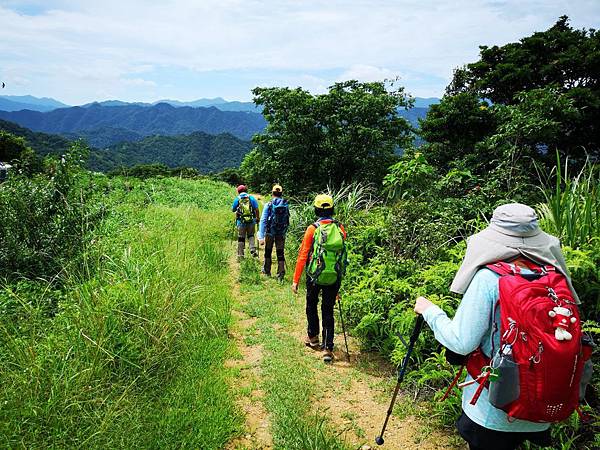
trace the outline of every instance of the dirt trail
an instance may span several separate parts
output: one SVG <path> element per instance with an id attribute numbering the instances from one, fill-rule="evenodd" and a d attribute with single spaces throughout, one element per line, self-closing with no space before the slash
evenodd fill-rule
<path id="1" fill-rule="evenodd" d="M 251 345 L 247 344 L 247 338 L 258 331 L 254 326 L 257 319 L 249 316 L 242 310 L 244 305 L 240 303 L 242 298 L 238 281 L 232 280 L 232 290 L 237 301 L 234 305 L 232 310 L 233 322 L 230 332 L 231 337 L 234 341 L 239 353 L 238 357 L 230 359 L 226 362 L 226 366 L 238 369 L 239 373 L 234 388 L 238 392 L 237 399 L 238 404 L 245 417 L 244 430 L 241 436 L 231 441 L 226 448 L 230 450 L 254 449 L 259 450 L 273 448 L 269 418 L 262 401 L 264 394 L 260 388 L 260 366 L 262 359 L 262 347 L 257 344 Z M 233 256 L 230 261 L 230 266 L 232 273 L 237 274 L 239 267 Z"/>
<path id="2" fill-rule="evenodd" d="M 394 384 L 394 369 L 384 361 L 372 354 L 360 352 L 358 344 L 352 337 L 348 338 L 351 356 L 350 363 L 346 359 L 343 335 L 339 332 L 336 336 L 335 360 L 333 364 L 327 365 L 322 362 L 322 352 L 304 348 L 304 353 L 298 358 L 314 358 L 313 370 L 315 383 L 318 388 L 315 405 L 326 413 L 329 423 L 351 448 L 362 449 L 376 448 L 374 438 L 379 434 L 389 403 Z M 231 443 L 227 449 L 264 449 L 273 448 L 268 412 L 262 403 L 263 393 L 259 388 L 262 380 L 260 366 L 263 348 L 252 339 L 259 331 L 254 325 L 257 319 L 249 317 L 243 310 L 245 301 L 238 284 L 234 283 L 233 289 L 238 302 L 234 309 L 234 323 L 232 334 L 241 355 L 239 359 L 231 360 L 229 364 L 240 369 L 237 389 L 245 395 L 239 395 L 239 404 L 246 417 L 245 430 L 241 437 Z M 400 418 L 392 415 L 385 436 L 386 442 L 385 449 L 412 449 L 429 450 L 462 448 L 453 437 L 431 429 L 414 417 Z M 304 338 L 305 330 L 304 301 L 300 294 L 292 307 L 287 301 L 284 314 L 289 317 L 294 325 L 291 330 L 273 326 L 277 333 L 291 335 L 299 340 Z M 266 296 L 283 299 L 288 294 L 289 284 L 280 285 L 270 280 L 262 284 Z M 232 262 L 232 268 L 238 270 L 238 265 Z M 336 321 L 340 317 L 336 309 Z"/>

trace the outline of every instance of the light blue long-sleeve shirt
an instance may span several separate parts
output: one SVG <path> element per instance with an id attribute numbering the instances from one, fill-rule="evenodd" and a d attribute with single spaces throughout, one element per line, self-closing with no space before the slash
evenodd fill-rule
<path id="1" fill-rule="evenodd" d="M 477 272 L 464 295 L 453 319 L 449 319 L 444 311 L 436 305 L 432 306 L 425 310 L 423 317 L 433 331 L 436 339 L 444 346 L 456 353 L 464 355 L 468 354 L 480 347 L 485 354 L 490 356 L 492 351 L 492 339 L 491 335 L 492 325 L 491 317 L 499 295 L 498 280 L 500 276 L 485 267 Z M 491 405 L 488 399 L 488 390 L 484 389 L 475 405 L 469 404 L 479 384 L 475 383 L 463 388 L 462 403 L 463 410 L 470 419 L 482 426 L 492 430 L 512 432 L 534 432 L 546 430 L 549 424 L 510 419 L 510 423 L 507 414 Z M 496 308 L 494 320 L 500 329 L 500 311 Z M 495 351 L 499 346 L 499 332 L 493 335 Z M 529 271 L 522 269 L 525 274 Z M 473 379 L 469 375 L 467 380 Z"/>
<path id="2" fill-rule="evenodd" d="M 262 240 L 265 238 L 268 220 L 271 213 L 271 204 L 276 206 L 286 201 L 280 197 L 273 197 L 271 201 L 264 206 L 262 214 L 259 225 L 258 238 Z"/>

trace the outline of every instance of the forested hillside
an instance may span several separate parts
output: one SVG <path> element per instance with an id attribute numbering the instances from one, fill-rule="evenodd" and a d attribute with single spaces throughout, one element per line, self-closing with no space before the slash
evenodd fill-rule
<path id="1" fill-rule="evenodd" d="M 0 130 L 8 132 L 16 136 L 22 137 L 33 150 L 40 155 L 57 154 L 64 153 L 70 146 L 72 142 L 64 137 L 58 135 L 35 132 L 11 122 L 0 120 Z"/>
<path id="2" fill-rule="evenodd" d="M 196 169 L 202 173 L 219 172 L 226 168 L 238 167 L 245 155 L 250 151 L 252 144 L 248 141 L 243 141 L 229 134 L 210 135 L 202 132 L 196 132 L 188 135 L 172 136 L 155 136 L 147 137 L 138 142 L 127 142 L 96 150 L 91 154 L 89 166 L 94 170 L 106 172 L 122 167 L 128 167 L 138 164 L 161 163 L 171 167 L 190 167 Z"/>
<path id="3" fill-rule="evenodd" d="M 153 136 L 145 138 L 136 134 L 122 130 L 108 129 L 106 133 L 122 137 L 122 143 L 100 148 L 93 146 L 89 148 L 87 167 L 94 171 L 109 172 L 124 167 L 129 167 L 139 164 L 160 163 L 172 168 L 179 167 L 189 167 L 197 170 L 201 173 L 219 172 L 227 168 L 234 168 L 239 166 L 244 156 L 250 151 L 252 144 L 229 134 L 212 135 L 200 132 L 177 136 Z M 33 131 L 10 122 L 0 120 L 0 130 L 22 138 L 40 156 L 65 154 L 73 142 L 61 136 Z M 96 142 L 103 139 L 104 134 L 101 130 L 99 134 L 92 134 L 90 141 Z M 81 136 L 72 134 L 73 141 Z"/>
<path id="4" fill-rule="evenodd" d="M 101 127 L 90 130 L 82 130 L 75 132 L 61 133 L 61 135 L 72 140 L 81 139 L 85 140 L 91 147 L 104 148 L 123 142 L 136 142 L 142 140 L 146 135 L 133 131 L 121 128 L 109 127 Z"/>

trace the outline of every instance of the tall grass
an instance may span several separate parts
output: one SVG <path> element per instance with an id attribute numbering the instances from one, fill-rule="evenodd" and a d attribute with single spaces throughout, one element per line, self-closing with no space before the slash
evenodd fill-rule
<path id="1" fill-rule="evenodd" d="M 575 248 L 589 246 L 600 239 L 600 172 L 598 166 L 588 161 L 581 170 L 573 177 L 569 176 L 568 160 L 566 160 L 562 169 L 559 161 L 554 170 L 554 187 L 544 191 L 546 202 L 537 207 L 541 222 L 545 230 L 559 237 L 563 244 Z"/>
<path id="2" fill-rule="evenodd" d="M 358 213 L 363 212 L 367 212 L 378 204 L 379 200 L 373 187 L 363 184 L 357 183 L 345 185 L 338 189 L 329 188 L 324 192 L 332 196 L 334 200 L 335 218 L 347 227 L 355 224 L 359 219 Z M 292 199 L 289 233 L 291 243 L 298 245 L 307 226 L 315 222 L 316 218 L 314 211 L 313 200 L 316 194 L 305 198 L 296 198 Z"/>
<path id="3" fill-rule="evenodd" d="M 239 426 L 240 420 L 228 387 L 223 361 L 230 345 L 227 332 L 230 319 L 230 294 L 227 281 L 227 255 L 223 248 L 227 218 L 227 211 L 217 212 L 214 206 L 226 203 L 230 190 L 224 185 L 199 182 L 196 186 L 186 185 L 186 189 L 197 190 L 192 204 L 201 198 L 207 199 L 202 208 L 164 206 L 165 198 L 144 206 L 135 201 L 138 192 L 116 188 L 112 195 L 118 198 L 115 212 L 95 238 L 96 245 L 85 257 L 83 270 L 67 273 L 62 292 L 27 282 L 6 284 L 0 288 L 0 309 L 12 313 L 0 315 L 0 399 L 0 434 L 3 446 L 33 448 L 222 448 Z M 47 303 L 43 297 L 55 297 L 56 315 L 49 318 L 38 306 Z"/>

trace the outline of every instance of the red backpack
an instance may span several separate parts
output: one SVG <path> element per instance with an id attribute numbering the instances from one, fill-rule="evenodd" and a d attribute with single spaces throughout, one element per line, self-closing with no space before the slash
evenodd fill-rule
<path id="1" fill-rule="evenodd" d="M 510 418 L 538 422 L 558 422 L 566 419 L 577 409 L 580 398 L 580 382 L 584 361 L 591 357 L 591 347 L 582 346 L 582 335 L 579 312 L 565 277 L 552 266 L 539 266 L 528 264 L 534 275 L 522 274 L 517 265 L 501 262 L 485 266 L 499 275 L 499 298 L 494 308 L 500 307 L 500 349 L 492 349 L 492 356 L 499 355 L 492 360 L 479 349 L 467 357 L 466 368 L 475 381 L 464 383 L 459 387 L 475 382 L 480 384 L 470 404 L 475 404 L 484 388 L 490 389 L 490 401 L 493 405 L 490 386 L 499 380 L 494 378 L 499 371 L 494 367 L 503 355 L 509 355 L 516 383 L 514 400 L 507 404 L 495 405 L 505 411 Z"/>

